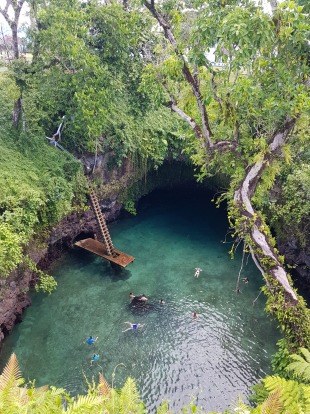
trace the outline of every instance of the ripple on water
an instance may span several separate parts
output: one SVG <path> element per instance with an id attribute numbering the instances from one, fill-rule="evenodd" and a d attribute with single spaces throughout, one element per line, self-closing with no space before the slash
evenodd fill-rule
<path id="1" fill-rule="evenodd" d="M 275 351 L 275 343 L 278 337 L 274 325 L 263 315 L 264 300 L 261 294 L 254 308 L 251 304 L 259 292 L 261 277 L 252 264 L 244 267 L 244 271 L 251 281 L 242 287 L 240 296 L 234 293 L 241 258 L 237 251 L 235 262 L 230 260 L 226 246 L 219 242 L 226 234 L 226 225 L 221 212 L 213 210 L 202 199 L 198 202 L 177 200 L 164 202 L 164 196 L 151 203 L 138 217 L 122 221 L 111 227 L 114 245 L 137 258 L 125 271 L 114 272 L 108 264 L 79 250 L 63 257 L 53 270 L 58 279 L 58 290 L 51 296 L 38 295 L 33 297 L 33 305 L 27 310 L 24 320 L 5 341 L 1 356 L 3 365 L 11 351 L 15 351 L 20 361 L 21 368 L 26 378 L 37 378 L 37 385 L 51 384 L 66 388 L 74 394 L 83 393 L 87 387 L 83 374 L 90 380 L 102 370 L 110 384 L 115 370 L 115 387 L 121 387 L 128 376 L 136 379 L 141 396 L 150 412 L 154 412 L 162 400 L 169 399 L 175 412 L 192 400 L 209 411 L 224 410 L 239 395 L 247 395 L 250 384 L 268 372 L 271 354 Z M 128 300 L 129 292 L 148 294 L 150 306 L 140 309 L 132 307 Z M 145 324 L 144 328 L 134 331 L 121 332 L 125 329 L 125 321 Z M 83 343 L 88 335 L 100 336 L 94 348 Z M 99 364 L 89 365 L 93 351 L 100 354 Z M 203 269 L 199 279 L 192 277 L 197 266 Z M 194 311 L 199 312 L 197 321 L 192 316 Z M 165 305 L 159 305 L 159 298 L 164 298 Z"/>

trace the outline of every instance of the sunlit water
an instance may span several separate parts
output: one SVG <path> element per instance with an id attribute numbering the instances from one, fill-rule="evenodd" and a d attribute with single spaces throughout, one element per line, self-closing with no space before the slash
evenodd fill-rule
<path id="1" fill-rule="evenodd" d="M 136 217 L 124 219 L 109 226 L 115 247 L 135 257 L 135 261 L 125 270 L 116 273 L 108 263 L 96 256 L 77 248 L 60 259 L 50 271 L 58 280 L 58 290 L 52 295 L 33 295 L 33 305 L 26 311 L 24 320 L 5 341 L 1 356 L 2 366 L 12 351 L 16 352 L 24 377 L 37 380 L 36 385 L 50 384 L 66 388 L 74 394 L 83 392 L 86 388 L 85 376 L 90 379 L 102 370 L 110 384 L 115 371 L 114 386 L 121 387 L 128 376 L 136 379 L 140 394 L 150 412 L 154 412 L 161 401 L 168 399 L 175 413 L 185 404 L 193 401 L 206 410 L 224 410 L 241 395 L 248 396 L 250 384 L 269 373 L 271 356 L 276 350 L 277 333 L 275 324 L 268 320 L 264 312 L 265 299 L 261 294 L 253 307 L 252 303 L 258 295 L 263 280 L 250 259 L 246 258 L 242 275 L 249 278 L 249 284 L 240 284 L 241 294 L 234 293 L 241 262 L 241 250 L 233 262 L 228 253 L 230 243 L 223 244 L 227 230 L 226 211 L 216 209 L 210 201 L 212 195 L 199 192 L 184 193 L 158 192 L 143 199 Z M 143 310 L 131 307 L 128 292 L 148 295 L 149 305 Z M 121 332 L 127 327 L 125 321 L 146 325 L 137 331 Z M 88 335 L 99 336 L 98 342 L 93 347 L 83 343 Z M 94 351 L 100 354 L 100 361 L 91 366 L 89 362 Z M 204 269 L 198 279 L 193 277 L 195 266 Z M 195 310 L 200 315 L 196 321 L 192 316 Z M 163 306 L 158 303 L 161 298 L 166 302 Z"/>

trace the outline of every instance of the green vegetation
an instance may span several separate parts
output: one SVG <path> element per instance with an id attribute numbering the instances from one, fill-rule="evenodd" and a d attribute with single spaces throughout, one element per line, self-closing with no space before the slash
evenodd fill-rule
<path id="1" fill-rule="evenodd" d="M 279 373 L 284 372 L 283 360 L 301 347 L 310 349 L 310 314 L 303 299 L 296 292 L 270 229 L 275 229 L 276 235 L 296 239 L 299 246 L 308 247 L 310 181 L 309 134 L 310 107 L 309 6 L 307 0 L 273 2 L 273 14 L 267 14 L 259 3 L 249 0 L 195 0 L 184 3 L 175 0 L 130 2 L 104 4 L 96 1 L 58 0 L 47 3 L 36 0 L 29 3 L 33 23 L 27 37 L 33 60 L 19 59 L 18 46 L 14 45 L 14 60 L 6 71 L 0 71 L 1 108 L 0 153 L 0 277 L 5 278 L 21 264 L 36 271 L 35 265 L 27 255 L 28 245 L 76 208 L 83 207 L 86 185 L 81 164 L 72 156 L 48 145 L 44 136 L 51 137 L 64 115 L 63 146 L 75 156 L 110 154 L 109 169 L 122 168 L 126 164 L 132 177 L 138 179 L 157 169 L 167 159 L 181 159 L 191 163 L 198 171 L 198 180 L 203 181 L 212 176 L 224 176 L 229 186 L 219 201 L 226 198 L 229 208 L 229 218 L 235 243 L 244 242 L 244 250 L 250 253 L 266 281 L 267 311 L 276 317 L 285 338 L 275 359 L 275 366 Z M 254 410 L 242 405 L 235 412 L 309 412 L 309 385 L 288 378 L 284 375 L 263 380 L 263 395 L 268 397 Z M 132 181 L 130 190 L 125 191 L 119 181 L 100 188 L 99 192 L 121 189 L 124 206 L 134 214 L 136 197 L 143 191 Z M 27 393 L 30 406 L 37 391 L 18 389 L 19 379 L 11 379 L 20 403 Z M 63 391 L 52 390 L 48 393 L 57 409 L 62 410 Z M 38 270 L 41 278 L 39 285 L 48 292 L 55 288 L 55 282 Z M 218 70 L 208 58 L 206 53 L 213 49 L 224 65 Z M 81 397 L 80 404 L 99 403 L 97 394 Z M 301 360 L 295 357 L 294 369 L 302 371 Z M 77 410 L 75 403 L 67 397 L 72 411 Z M 308 354 L 302 351 L 307 363 Z M 16 35 L 16 25 L 11 29 Z"/>
<path id="2" fill-rule="evenodd" d="M 288 220 L 300 216 L 296 223 L 308 215 L 307 207 L 297 208 L 298 201 L 293 199 L 292 188 L 295 183 L 283 174 L 286 168 L 300 165 L 300 158 L 304 155 L 309 136 L 305 129 L 305 120 L 309 123 L 309 44 L 307 40 L 309 33 L 309 20 L 302 8 L 293 2 L 283 2 L 274 8 L 272 17 L 252 1 L 191 2 L 191 7 L 185 10 L 175 1 L 160 3 L 144 1 L 146 7 L 162 29 L 162 47 L 154 51 L 157 55 L 156 64 L 146 66 L 144 74 L 144 89 L 166 98 L 171 108 L 190 128 L 195 140 L 188 140 L 187 151 L 193 162 L 200 169 L 199 180 L 203 180 L 211 175 L 224 174 L 230 182 L 228 191 L 220 199 L 226 198 L 229 206 L 229 218 L 236 244 L 244 240 L 244 249 L 250 253 L 266 281 L 267 310 L 276 317 L 291 352 L 301 346 L 310 346 L 310 319 L 309 311 L 292 286 L 292 281 L 285 268 L 283 259 L 277 251 L 275 241 L 268 226 L 269 219 L 261 210 L 268 204 L 270 191 L 279 180 L 286 180 L 283 193 L 287 197 L 273 224 L 282 217 Z M 220 70 L 214 68 L 205 53 L 214 47 L 216 55 L 224 64 Z M 308 196 L 303 192 L 308 183 L 306 179 L 300 190 L 304 199 Z"/>
<path id="3" fill-rule="evenodd" d="M 71 397 L 65 390 L 47 386 L 36 388 L 34 382 L 27 384 L 21 376 L 15 354 L 12 355 L 0 377 L 0 410 L 2 414 L 27 413 L 105 413 L 114 414 L 130 413 L 134 414 L 147 413 L 139 396 L 134 380 L 128 378 L 122 389 L 117 390 L 109 386 L 102 373 L 99 373 L 99 384 L 86 380 L 88 387 L 87 395 L 80 395 L 75 398 Z M 288 379 L 280 376 L 269 376 L 261 380 L 261 383 L 253 387 L 254 391 L 252 399 L 257 407 L 251 407 L 240 401 L 236 402 L 231 410 L 226 410 L 224 414 L 236 413 L 245 414 L 268 414 L 307 413 L 310 409 L 310 351 L 301 347 L 299 354 L 290 355 L 291 362 L 285 367 L 289 375 Z M 208 413 L 203 409 L 191 404 L 183 409 L 184 413 Z M 157 410 L 157 414 L 173 414 L 167 402 L 163 402 Z"/>
<path id="4" fill-rule="evenodd" d="M 2 127 L 0 131 L 0 186 L 1 190 L 0 211 L 0 274 L 3 279 L 21 263 L 29 264 L 29 259 L 25 258 L 27 251 L 27 246 L 34 237 L 57 223 L 72 210 L 74 193 L 80 188 L 84 179 L 81 166 L 72 156 L 52 148 L 44 141 L 44 137 L 36 137 L 20 136 L 12 127 L 10 122 L 13 102 L 17 95 L 17 89 L 13 80 L 6 74 L 2 74 L 0 78 L 0 87 L 3 92 L 3 103 L 1 115 L 2 119 Z M 75 202 L 80 204 L 83 199 L 83 193 L 79 192 L 79 198 Z"/>

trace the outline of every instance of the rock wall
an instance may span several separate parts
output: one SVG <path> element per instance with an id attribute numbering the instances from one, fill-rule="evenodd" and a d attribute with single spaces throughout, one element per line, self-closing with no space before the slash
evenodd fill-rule
<path id="1" fill-rule="evenodd" d="M 72 213 L 66 217 L 53 229 L 48 237 L 45 241 L 41 241 L 33 240 L 27 248 L 27 253 L 40 269 L 45 270 L 49 267 L 53 260 L 60 256 L 63 251 L 71 247 L 75 239 L 80 235 L 92 235 L 99 232 L 95 215 L 89 206 L 89 210 Z M 16 323 L 21 321 L 23 312 L 31 303 L 28 293 L 30 286 L 35 283 L 35 279 L 36 275 L 28 269 L 20 267 L 10 274 L 9 278 L 4 280 L 0 279 L 0 344 L 6 334 L 10 333 Z M 96 176 L 101 182 L 106 183 L 120 179 L 125 176 L 121 185 L 126 185 L 126 176 L 130 168 L 125 160 L 123 167 L 117 170 L 108 170 L 107 165 L 110 158 L 110 153 L 97 157 L 96 164 L 93 156 L 85 156 L 83 159 L 86 171 L 93 170 Z M 122 206 L 118 199 L 118 193 L 114 191 L 106 198 L 100 200 L 101 208 L 105 215 L 107 222 L 115 220 L 119 215 Z"/>

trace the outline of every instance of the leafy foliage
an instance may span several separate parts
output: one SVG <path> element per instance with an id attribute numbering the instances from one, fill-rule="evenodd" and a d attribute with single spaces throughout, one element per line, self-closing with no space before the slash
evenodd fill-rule
<path id="1" fill-rule="evenodd" d="M 24 249 L 37 232 L 58 222 L 71 211 L 74 192 L 81 187 L 81 166 L 74 158 L 48 146 L 43 137 L 31 137 L 24 136 L 20 141 L 7 121 L 0 132 L 0 187 L 1 191 L 0 210 L 0 277 L 5 277 L 23 261 Z M 4 93 L 7 98 L 7 110 L 13 107 L 15 95 L 11 93 L 12 85 L 8 77 L 2 85 Z M 83 201 L 81 196 L 78 202 Z"/>
<path id="2" fill-rule="evenodd" d="M 88 383 L 88 391 L 86 395 L 80 395 L 72 399 L 64 389 L 57 389 L 53 387 L 34 388 L 34 383 L 25 384 L 21 376 L 15 354 L 12 354 L 0 377 L 0 412 L 6 414 L 19 413 L 85 413 L 120 414 L 125 413 L 142 414 L 147 412 L 140 398 L 134 380 L 129 377 L 120 391 L 110 387 L 103 375 L 99 373 L 99 385 Z M 231 410 L 226 410 L 225 413 L 254 414 L 279 414 L 308 412 L 310 403 L 310 389 L 309 385 L 292 380 L 287 380 L 277 376 L 269 376 L 261 380 L 261 385 L 264 389 L 264 396 L 262 402 L 257 397 L 258 405 L 254 409 L 243 403 L 240 398 L 233 404 Z M 182 413 L 205 413 L 207 412 L 191 403 L 182 409 Z M 159 406 L 157 414 L 172 414 L 168 401 Z M 309 350 L 301 349 L 302 354 L 309 360 Z M 294 354 L 292 359 L 296 359 Z"/>
<path id="3" fill-rule="evenodd" d="M 302 355 L 296 354 L 292 354 L 290 357 L 293 362 L 292 362 L 288 365 L 286 369 L 290 372 L 293 372 L 293 375 L 298 378 L 302 380 L 303 382 L 310 383 L 310 353 L 308 349 L 304 348 L 300 348 L 300 354 Z"/>

